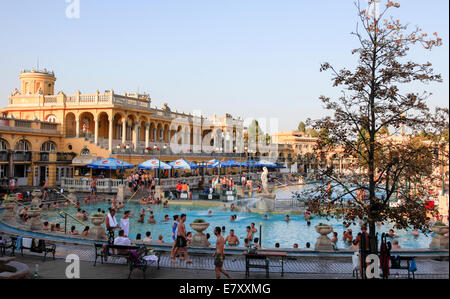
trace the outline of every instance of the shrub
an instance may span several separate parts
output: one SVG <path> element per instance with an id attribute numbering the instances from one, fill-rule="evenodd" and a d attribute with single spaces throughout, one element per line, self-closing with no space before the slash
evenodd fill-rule
<path id="1" fill-rule="evenodd" d="M 203 219 L 196 219 L 192 222 L 195 223 L 205 223 L 207 222 Z"/>

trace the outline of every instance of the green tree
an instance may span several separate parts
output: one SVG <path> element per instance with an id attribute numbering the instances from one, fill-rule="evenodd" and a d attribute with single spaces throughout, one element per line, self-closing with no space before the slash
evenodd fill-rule
<path id="1" fill-rule="evenodd" d="M 391 127 L 395 134 L 403 127 L 412 131 L 424 130 L 441 137 L 448 126 L 448 109 L 438 108 L 432 113 L 425 102 L 430 95 L 426 92 L 401 93 L 401 86 L 413 82 L 426 83 L 442 81 L 440 75 L 434 74 L 430 63 L 421 64 L 407 59 L 408 53 L 414 45 L 422 45 L 426 50 L 443 44 L 437 33 L 429 36 L 417 28 L 411 30 L 389 15 L 393 8 L 398 8 L 400 4 L 389 1 L 378 16 L 370 15 L 356 3 L 359 14 L 357 30 L 353 34 L 360 43 L 360 47 L 351 52 L 359 57 L 355 70 L 343 69 L 337 70 L 328 63 L 322 64 L 321 71 L 331 71 L 333 75 L 333 86 L 342 88 L 342 96 L 334 100 L 324 96 L 320 98 L 333 115 L 314 122 L 312 127 L 328 134 L 319 134 L 318 149 L 325 154 L 338 146 L 343 147 L 346 155 L 359 158 L 349 166 L 354 171 L 349 175 L 342 177 L 331 167 L 322 173 L 323 184 L 310 193 L 309 208 L 317 213 L 332 216 L 337 209 L 346 209 L 344 216 L 347 220 L 363 219 L 368 224 L 370 239 L 375 240 L 377 222 L 393 222 L 398 229 L 412 227 L 427 229 L 426 209 L 422 200 L 430 184 L 437 179 L 432 173 L 432 166 L 437 163 L 432 144 L 412 135 L 403 136 L 399 139 L 379 134 Z M 402 200 L 402 204 L 393 208 L 388 202 L 398 196 Z M 412 179 L 417 182 L 415 192 L 411 192 L 409 185 Z M 332 197 L 328 196 L 327 184 L 332 182 Z M 371 251 L 376 252 L 376 245 L 373 241 Z M 343 199 L 351 195 L 352 202 Z"/>
<path id="2" fill-rule="evenodd" d="M 298 131 L 302 132 L 306 132 L 306 124 L 302 121 L 301 121 L 298 126 Z"/>

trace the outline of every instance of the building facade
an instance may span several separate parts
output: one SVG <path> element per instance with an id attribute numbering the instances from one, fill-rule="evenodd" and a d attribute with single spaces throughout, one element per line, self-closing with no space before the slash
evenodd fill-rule
<path id="1" fill-rule="evenodd" d="M 171 161 L 183 157 L 198 161 L 205 161 L 217 156 L 239 158 L 244 150 L 243 123 L 242 118 L 234 118 L 230 115 L 206 117 L 172 110 L 166 102 L 162 107 L 152 106 L 150 95 L 133 93 L 118 95 L 112 89 L 101 93 L 97 90 L 94 94 L 83 94 L 79 91 L 73 94 L 66 94 L 62 91 L 55 93 L 56 78 L 54 72 L 32 69 L 29 71 L 23 70 L 19 76 L 20 90 L 16 88 L 9 98 L 8 107 L 1 109 L 0 114 L 9 130 L 17 125 L 36 126 L 36 135 L 41 127 L 55 126 L 54 134 L 43 138 L 51 138 L 54 146 L 50 148 L 56 153 L 69 153 L 76 157 L 81 156 L 105 157 L 113 156 L 134 164 L 138 164 L 156 155 L 165 161 Z M 22 147 L 27 149 L 32 153 L 40 153 L 43 147 L 30 132 L 25 130 L 20 136 L 27 146 L 17 145 L 13 139 L 4 138 L 3 147 L 15 151 Z M 3 177 L 16 176 L 17 172 L 8 168 L 8 172 L 3 171 Z M 49 175 L 50 185 L 57 185 L 56 176 Z M 33 176 L 27 182 L 36 181 L 33 171 L 29 169 Z"/>

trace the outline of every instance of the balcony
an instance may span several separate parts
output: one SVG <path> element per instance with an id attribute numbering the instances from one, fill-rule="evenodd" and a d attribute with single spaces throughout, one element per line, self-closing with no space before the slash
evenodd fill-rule
<path id="1" fill-rule="evenodd" d="M 4 131 L 15 132 L 33 133 L 42 134 L 42 133 L 49 134 L 60 134 L 61 125 L 56 123 L 42 122 L 41 121 L 7 118 L 0 117 L 0 130 Z"/>
<path id="2" fill-rule="evenodd" d="M 74 153 L 64 153 L 58 152 L 57 155 L 57 161 L 60 162 L 72 162 L 73 158 L 77 155 Z"/>
<path id="3" fill-rule="evenodd" d="M 9 157 L 10 157 L 8 152 L 6 151 L 1 151 L 0 154 L 0 162 L 9 162 Z"/>
<path id="4" fill-rule="evenodd" d="M 16 162 L 31 162 L 32 158 L 32 153 L 30 152 L 23 152 L 17 151 L 13 153 L 13 160 Z"/>
<path id="5" fill-rule="evenodd" d="M 71 163 L 73 159 L 76 155 L 75 153 L 65 153 L 59 152 L 57 153 L 56 154 L 56 162 L 65 163 L 63 162 L 70 163 Z M 50 160 L 50 155 L 53 153 L 45 152 L 40 152 L 39 155 L 40 157 L 39 162 L 49 162 Z"/>
<path id="6" fill-rule="evenodd" d="M 40 155 L 40 162 L 46 162 L 50 161 L 50 153 L 45 152 L 41 152 Z"/>

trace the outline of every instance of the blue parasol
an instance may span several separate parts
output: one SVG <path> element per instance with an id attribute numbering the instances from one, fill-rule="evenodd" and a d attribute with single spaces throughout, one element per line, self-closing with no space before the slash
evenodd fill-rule
<path id="1" fill-rule="evenodd" d="M 217 168 L 222 167 L 223 164 L 224 163 L 218 160 L 214 159 L 207 162 L 207 168 Z"/>
<path id="2" fill-rule="evenodd" d="M 148 170 L 159 169 L 163 169 L 165 170 L 172 169 L 172 166 L 169 165 L 157 159 L 153 159 L 146 161 L 138 165 L 138 169 Z"/>
<path id="3" fill-rule="evenodd" d="M 242 163 L 243 168 L 244 167 L 254 167 L 256 163 L 256 161 L 254 160 L 248 160 Z"/>
<path id="4" fill-rule="evenodd" d="M 87 168 L 100 169 L 129 169 L 134 168 L 134 165 L 132 165 L 126 162 L 110 157 L 112 158 L 109 158 L 91 163 L 86 166 Z"/>
<path id="5" fill-rule="evenodd" d="M 264 160 L 261 160 L 255 164 L 255 167 L 262 167 L 273 168 L 277 168 L 277 165 L 274 163 Z"/>
<path id="6" fill-rule="evenodd" d="M 246 166 L 242 164 L 244 163 L 241 163 L 235 160 L 229 160 L 227 161 L 226 161 L 222 163 L 222 167 L 239 167 Z"/>
<path id="7" fill-rule="evenodd" d="M 199 167 L 198 165 L 190 161 L 183 159 L 179 159 L 168 164 L 171 166 L 175 169 L 183 169 L 187 170 L 196 169 Z"/>

